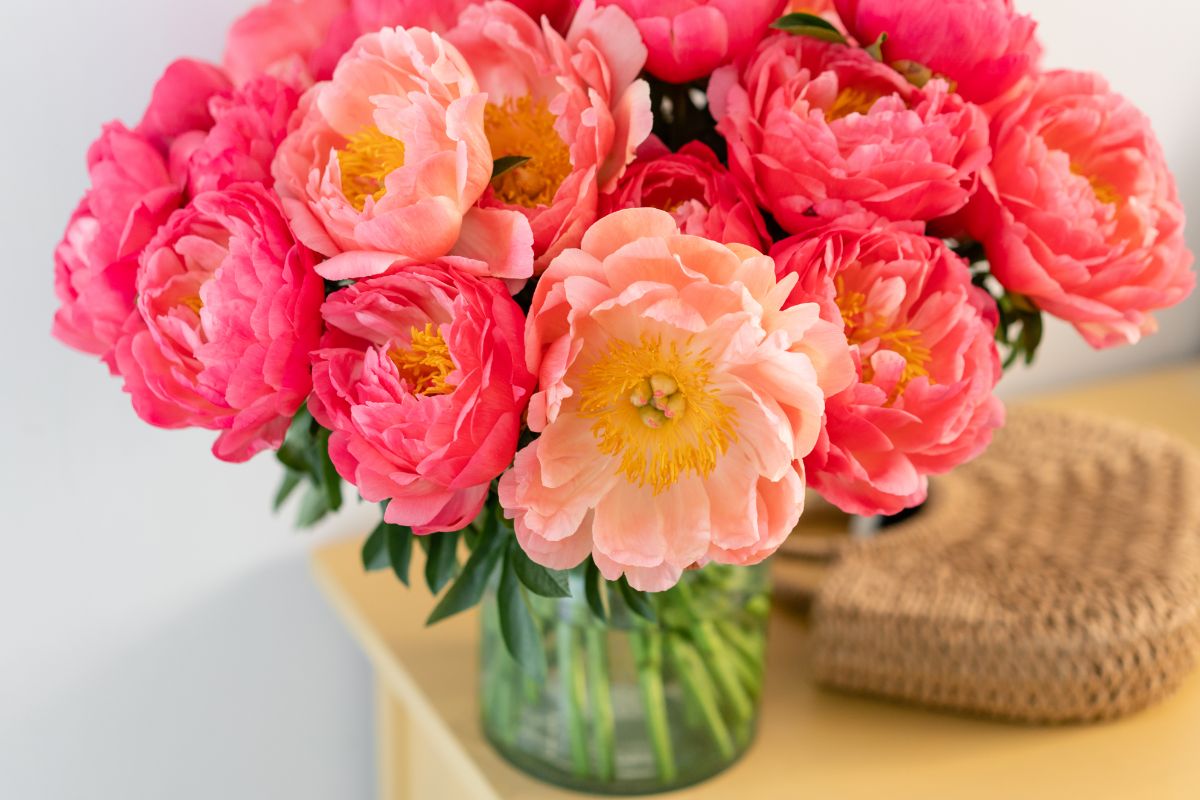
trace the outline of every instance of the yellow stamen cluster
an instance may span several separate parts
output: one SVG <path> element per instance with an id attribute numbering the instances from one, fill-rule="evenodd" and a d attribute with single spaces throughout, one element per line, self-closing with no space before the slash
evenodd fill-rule
<path id="1" fill-rule="evenodd" d="M 1088 174 L 1079 164 L 1071 163 L 1070 170 L 1073 174 L 1087 179 L 1096 198 L 1102 203 L 1110 205 L 1116 205 L 1122 200 L 1122 196 L 1114 186 L 1093 174 Z"/>
<path id="2" fill-rule="evenodd" d="M 365 206 L 367 196 L 372 197 L 377 201 L 386 194 L 385 178 L 392 172 L 402 167 L 405 161 L 405 148 L 403 142 L 383 133 L 373 125 L 349 137 L 345 146 L 338 151 L 338 163 L 341 174 L 343 194 L 360 212 Z"/>
<path id="3" fill-rule="evenodd" d="M 905 359 L 906 365 L 890 400 L 894 402 L 914 378 L 929 376 L 928 365 L 932 357 L 930 349 L 923 343 L 919 332 L 910 328 L 890 328 L 887 320 L 867 321 L 866 295 L 861 292 L 847 290 L 843 277 L 839 276 L 835 279 L 836 301 L 844 322 L 846 335 L 850 344 L 859 345 L 878 339 L 878 347 L 896 353 Z M 865 358 L 862 365 L 864 381 L 869 382 L 874 378 L 873 368 Z"/>
<path id="4" fill-rule="evenodd" d="M 414 394 L 427 395 L 438 395 L 452 393 L 455 387 L 447 382 L 455 367 L 448 346 L 435 326 L 428 322 L 424 329 L 412 328 L 410 346 L 406 349 L 392 349 L 388 355 Z"/>
<path id="5" fill-rule="evenodd" d="M 531 208 L 550 205 L 558 189 L 572 170 L 569 150 L 554 127 L 556 116 L 550 112 L 546 101 L 526 96 L 506 99 L 500 104 L 488 103 L 485 109 L 485 131 L 495 159 L 507 156 L 523 156 L 530 160 L 494 178 L 493 185 L 496 196 L 506 203 Z"/>
<path id="6" fill-rule="evenodd" d="M 839 92 L 830 108 L 825 111 L 826 120 L 831 122 L 848 116 L 854 113 L 866 115 L 876 102 L 885 95 L 880 92 L 862 87 L 848 86 Z"/>
<path id="7" fill-rule="evenodd" d="M 705 477 L 715 469 L 717 459 L 735 439 L 733 410 L 718 398 L 709 382 L 713 365 L 701 355 L 683 352 L 674 344 L 665 348 L 659 339 L 645 337 L 637 344 L 616 340 L 610 343 L 607 352 L 588 368 L 582 380 L 581 413 L 596 420 L 591 430 L 602 453 L 620 458 L 619 473 L 632 483 L 653 486 L 655 493 L 663 492 L 687 473 Z"/>

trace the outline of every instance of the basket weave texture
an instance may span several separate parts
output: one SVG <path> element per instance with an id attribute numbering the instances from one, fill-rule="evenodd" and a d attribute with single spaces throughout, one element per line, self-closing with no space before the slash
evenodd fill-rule
<path id="1" fill-rule="evenodd" d="M 1118 717 L 1144 708 L 1171 693 L 1196 663 L 1200 651 L 1200 456 L 1163 434 L 1099 418 L 1019 409 L 985 456 L 935 483 L 927 508 L 913 519 L 875 539 L 850 545 L 819 589 L 813 607 L 812 653 L 817 680 L 829 685 L 937 707 L 1031 722 L 1090 721 Z"/>

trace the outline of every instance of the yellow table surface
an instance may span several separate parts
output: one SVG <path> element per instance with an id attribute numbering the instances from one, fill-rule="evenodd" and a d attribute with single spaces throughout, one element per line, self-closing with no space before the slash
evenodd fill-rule
<path id="1" fill-rule="evenodd" d="M 744 759 L 725 773 L 698 787 L 660 797 L 765 800 L 791 798 L 983 799 L 988 798 L 1127 798 L 1131 800 L 1200 800 L 1200 673 L 1192 676 L 1172 698 L 1133 717 L 1105 724 L 1050 728 L 1030 727 L 956 716 L 823 690 L 811 682 L 805 656 L 805 622 L 789 612 L 777 610 L 772 619 L 765 695 L 759 737 Z M 359 561 L 360 537 L 332 544 L 314 553 L 313 567 L 319 583 L 372 662 L 377 676 L 380 796 L 386 800 L 479 800 L 502 797 L 535 800 L 581 797 L 528 778 L 495 755 L 480 733 L 476 699 L 478 618 L 472 611 L 426 629 L 424 620 L 434 604 L 423 585 L 408 591 L 389 573 L 364 574 Z M 1106 413 L 1164 429 L 1200 447 L 1200 362 L 1022 401 L 1030 405 Z"/>

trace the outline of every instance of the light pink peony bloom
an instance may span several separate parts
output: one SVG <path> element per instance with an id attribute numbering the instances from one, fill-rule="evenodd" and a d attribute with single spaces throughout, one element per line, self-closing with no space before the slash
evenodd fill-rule
<path id="1" fill-rule="evenodd" d="M 488 97 L 484 123 L 494 157 L 525 156 L 531 160 L 496 178 L 482 205 L 524 214 L 532 225 L 537 272 L 562 250 L 577 245 L 585 230 L 597 217 L 599 193 L 612 190 L 652 126 L 648 84 L 637 78 L 646 56 L 632 21 L 618 8 L 595 9 L 592 0 L 584 0 L 564 38 L 545 21 L 541 26 L 513 5 L 501 1 L 468 7 L 448 38 L 459 48 Z"/>
<path id="2" fill-rule="evenodd" d="M 372 502 L 388 501 L 386 521 L 409 526 L 418 534 L 460 530 L 479 514 L 491 481 L 511 463 L 517 444 L 522 412 L 533 389 L 534 377 L 526 367 L 523 340 L 524 316 L 501 282 L 478 278 L 444 265 L 416 265 L 398 273 L 361 281 L 330 296 L 321 310 L 329 330 L 314 360 L 314 393 L 308 406 L 317 422 L 332 430 L 329 453 L 340 475 L 357 486 L 363 497 Z"/>
<path id="3" fill-rule="evenodd" d="M 919 90 L 860 49 L 782 33 L 767 38 L 745 68 L 723 67 L 713 75 L 708 93 L 720 131 L 729 143 L 730 167 L 758 190 L 759 200 L 789 232 L 803 230 L 825 202 L 852 203 L 887 218 L 927 220 L 956 212 L 966 204 L 990 156 L 986 119 L 980 110 L 949 91 L 945 82 L 935 79 Z"/>
<path id="4" fill-rule="evenodd" d="M 1040 308 L 1073 324 L 1096 349 L 1134 342 L 1157 329 L 1150 312 L 1179 303 L 1194 287 L 1193 259 L 1184 239 L 1184 212 L 1160 146 L 1146 117 L 1096 75 L 1062 71 L 1042 75 L 1030 92 L 1002 110 L 992 124 L 996 157 L 965 217 L 970 234 L 984 243 L 993 274 L 1010 290 L 1029 296 Z"/>
<path id="5" fill-rule="evenodd" d="M 863 45 L 874 43 L 883 33 L 888 35 L 881 48 L 885 60 L 916 62 L 953 81 L 959 93 L 972 102 L 985 103 L 1002 95 L 1024 78 L 1035 74 L 1042 50 L 1035 36 L 1036 22 L 1028 16 L 1018 14 L 1011 0 L 835 0 L 838 14 L 852 35 Z"/>
<path id="6" fill-rule="evenodd" d="M 288 132 L 288 123 L 299 99 L 299 93 L 291 86 L 270 76 L 262 76 L 247 83 L 238 89 L 217 95 L 208 102 L 215 123 L 206 134 L 195 141 L 195 148 L 187 155 L 188 191 L 193 194 L 222 189 L 234 183 L 253 182 L 269 186 L 273 183 L 270 172 L 272 161 L 279 146 Z"/>
<path id="7" fill-rule="evenodd" d="M 601 197 L 601 216 L 623 208 L 648 207 L 659 208 L 672 214 L 683 233 L 705 237 L 723 243 L 741 243 L 760 249 L 768 248 L 770 241 L 764 222 L 751 192 L 730 175 L 710 148 L 698 141 L 690 142 L 673 154 L 653 135 L 639 148 L 637 160 L 630 166 L 615 191 Z"/>
<path id="8" fill-rule="evenodd" d="M 223 65 L 239 86 L 266 74 L 286 80 L 301 88 L 329 77 L 336 62 L 356 36 L 344 37 L 337 28 L 347 26 L 342 20 L 349 12 L 349 0 L 267 0 L 248 12 L 234 23 L 227 36 Z"/>
<path id="9" fill-rule="evenodd" d="M 919 225 L 879 225 L 866 215 L 850 216 L 809 237 L 794 237 L 779 243 L 773 252 L 781 279 L 792 274 L 800 278 L 790 302 L 820 301 L 825 317 L 843 324 L 857 368 L 858 380 L 826 403 L 827 425 L 817 446 L 805 460 L 809 483 L 828 500 L 847 512 L 867 515 L 896 513 L 926 500 L 927 476 L 944 473 L 981 453 L 1004 418 L 1003 408 L 992 392 L 1002 373 L 994 336 L 998 313 L 989 295 L 972 285 L 967 265 L 940 240 L 920 235 Z"/>
<path id="10" fill-rule="evenodd" d="M 480 92 L 469 67 L 452 44 L 423 29 L 388 29 L 361 37 L 338 65 L 332 80 L 315 85 L 302 99 L 299 126 L 282 143 L 274 163 L 275 187 L 299 240 L 330 259 L 318 267 L 326 279 L 357 279 L 453 255 L 462 268 L 503 278 L 520 279 L 532 275 L 532 238 L 526 218 L 513 210 L 472 208 L 488 186 L 493 168 L 492 150 L 484 133 L 485 95 Z"/>
<path id="11" fill-rule="evenodd" d="M 685 83 L 708 76 L 717 68 L 750 53 L 766 33 L 769 25 L 783 13 L 786 0 L 622 0 L 599 0 L 599 5 L 618 5 L 633 18 L 649 51 L 646 68 L 655 77 L 671 83 Z"/>
<path id="12" fill-rule="evenodd" d="M 793 529 L 803 509 L 804 459 L 819 438 L 826 396 L 842 390 L 854 377 L 845 338 L 834 324 L 821 320 L 816 303 L 782 307 L 796 279 L 777 283 L 773 260 L 750 248 L 681 234 L 675 221 L 664 210 L 624 209 L 597 221 L 584 236 L 581 249 L 564 250 L 539 281 L 525 336 L 530 367 L 540 364 L 539 390 L 531 402 L 527 423 L 542 435 L 516 455 L 515 466 L 500 479 L 500 500 L 522 546 L 532 559 L 551 568 L 571 568 L 590 554 L 607 580 L 625 576 L 633 587 L 656 592 L 673 586 L 684 569 L 698 562 L 754 564 L 772 553 Z"/>
<path id="13" fill-rule="evenodd" d="M 295 244 L 275 199 L 258 184 L 236 184 L 223 191 L 203 193 L 174 215 L 142 253 L 137 278 L 138 312 L 128 318 L 115 358 L 138 415 L 152 425 L 169 428 L 195 426 L 221 431 L 212 452 L 225 461 L 244 461 L 263 449 L 279 447 L 290 421 L 311 390 L 309 355 L 318 344 L 321 327 L 319 309 L 324 296 L 323 283 L 313 270 L 313 254 Z"/>

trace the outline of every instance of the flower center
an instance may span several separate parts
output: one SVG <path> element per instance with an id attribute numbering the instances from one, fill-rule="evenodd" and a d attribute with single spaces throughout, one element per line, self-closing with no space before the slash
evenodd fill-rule
<path id="1" fill-rule="evenodd" d="M 1122 197 L 1115 187 L 1094 174 L 1088 174 L 1081 165 L 1071 162 L 1070 171 L 1075 175 L 1087 179 L 1095 196 L 1102 204 L 1116 205 L 1121 201 Z"/>
<path id="2" fill-rule="evenodd" d="M 852 86 L 841 89 L 836 97 L 832 105 L 825 113 L 826 119 L 830 122 L 841 119 L 855 113 L 864 115 L 868 113 L 875 103 L 885 95 L 877 90 L 856 86 Z"/>
<path id="3" fill-rule="evenodd" d="M 620 458 L 618 473 L 639 486 L 652 485 L 656 494 L 664 491 L 688 473 L 706 477 L 715 469 L 717 456 L 725 452 L 736 438 L 733 426 L 734 412 L 714 394 L 709 379 L 713 365 L 703 357 L 680 352 L 678 346 L 663 347 L 660 340 L 644 336 L 638 345 L 617 340 L 610 343 L 608 351 L 593 364 L 582 377 L 581 414 L 596 420 L 591 430 L 602 453 Z"/>
<path id="4" fill-rule="evenodd" d="M 905 359 L 906 365 L 890 399 L 893 403 L 915 377 L 929 377 L 928 365 L 932 357 L 930 349 L 925 346 L 918 331 L 905 327 L 893 328 L 888 319 L 876 319 L 868 321 L 867 299 L 864 293 L 847 289 L 843 278 L 839 276 L 834 280 L 837 292 L 836 302 L 844 322 L 847 339 L 850 344 L 860 346 L 874 340 L 878 341 L 877 349 L 886 349 L 899 355 Z M 874 371 L 868 359 L 862 359 L 862 381 L 871 382 L 874 377 Z"/>
<path id="5" fill-rule="evenodd" d="M 405 160 L 405 150 L 403 142 L 383 133 L 373 126 L 364 129 L 350 137 L 344 147 L 339 150 L 337 156 L 342 179 L 342 190 L 347 200 L 359 210 L 364 209 L 368 195 L 377 201 L 386 194 L 385 178 L 392 172 L 402 167 Z"/>
<path id="6" fill-rule="evenodd" d="M 410 347 L 406 350 L 392 349 L 388 354 L 403 379 L 408 383 L 413 393 L 426 396 L 448 394 L 454 391 L 455 387 L 446 381 L 456 368 L 451 356 L 449 348 L 437 328 L 431 323 L 426 323 L 424 330 L 412 327 Z"/>
<path id="7" fill-rule="evenodd" d="M 546 102 L 529 96 L 507 99 L 500 104 L 488 103 L 485 109 L 485 132 L 496 159 L 507 156 L 525 156 L 529 160 L 495 178 L 492 184 L 496 195 L 505 203 L 531 208 L 550 205 L 558 189 L 572 170 L 569 150 L 554 128 L 556 117 L 549 110 Z"/>

